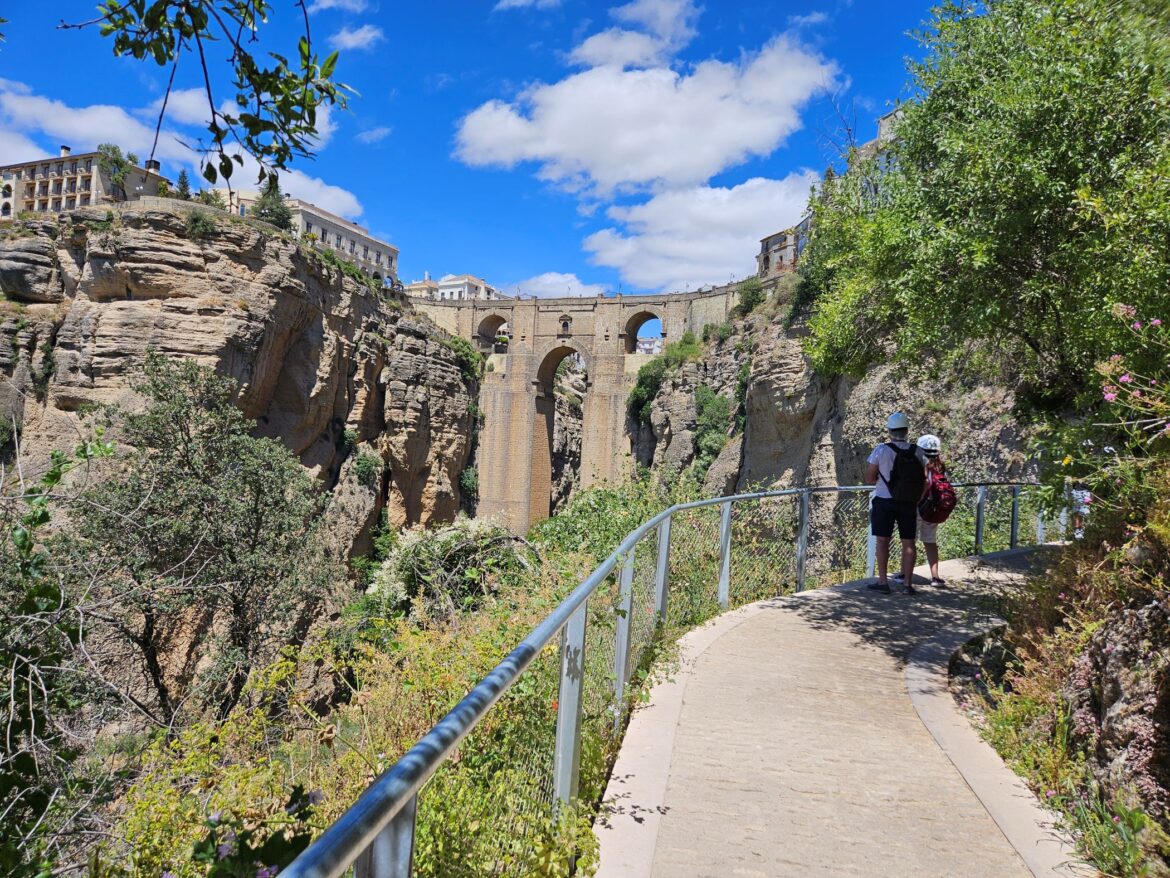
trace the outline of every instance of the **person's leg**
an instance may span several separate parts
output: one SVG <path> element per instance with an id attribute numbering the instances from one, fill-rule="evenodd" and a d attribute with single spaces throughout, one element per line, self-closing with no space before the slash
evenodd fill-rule
<path id="1" fill-rule="evenodd" d="M 879 583 L 887 583 L 889 560 L 890 537 L 876 537 L 876 571 Z"/>
<path id="2" fill-rule="evenodd" d="M 930 570 L 932 581 L 941 581 L 939 574 L 939 550 L 937 542 L 926 542 L 924 546 Z"/>
<path id="3" fill-rule="evenodd" d="M 913 571 L 916 561 L 916 539 L 901 539 L 901 568 L 904 582 L 908 585 L 912 583 L 913 575 Z"/>

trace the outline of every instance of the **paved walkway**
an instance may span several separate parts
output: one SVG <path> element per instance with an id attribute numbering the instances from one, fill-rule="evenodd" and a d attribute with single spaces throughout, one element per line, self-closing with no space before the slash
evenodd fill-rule
<path id="1" fill-rule="evenodd" d="M 725 615 L 684 638 L 681 667 L 671 680 L 656 685 L 649 706 L 635 713 L 606 794 L 611 813 L 599 826 L 602 878 L 824 875 L 893 876 L 982 876 L 1004 878 L 1034 874 L 1071 874 L 1068 851 L 1039 825 L 1046 819 L 1030 794 L 961 720 L 957 720 L 945 678 L 946 658 L 974 632 L 994 627 L 995 594 L 1018 583 L 1028 563 L 1026 553 L 1006 553 L 977 562 L 947 562 L 942 572 L 952 585 L 946 590 L 921 588 L 918 596 L 877 594 L 855 584 L 755 604 Z"/>

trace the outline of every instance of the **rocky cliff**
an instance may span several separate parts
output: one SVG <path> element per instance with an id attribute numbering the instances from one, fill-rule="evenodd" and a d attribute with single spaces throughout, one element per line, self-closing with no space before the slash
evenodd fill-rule
<path id="1" fill-rule="evenodd" d="M 0 417 L 9 430 L 0 432 L 10 454 L 13 425 L 25 459 L 35 462 L 56 448 L 71 448 L 88 430 L 82 413 L 95 405 L 114 403 L 133 408 L 138 402 L 130 384 L 148 349 L 209 364 L 240 382 L 239 406 L 256 424 L 257 434 L 280 438 L 333 493 L 329 515 L 334 542 L 340 555 L 359 549 L 383 505 L 395 526 L 450 519 L 459 507 L 458 476 L 466 461 L 471 426 L 469 408 L 476 390 L 446 336 L 392 300 L 271 229 L 224 216 L 201 224 L 181 212 L 81 210 L 53 219 L 30 221 L 6 232 L 0 242 L 0 373 Z"/>
<path id="2" fill-rule="evenodd" d="M 966 481 L 1019 478 L 1025 465 L 1024 440 L 1011 414 L 1013 396 L 1001 388 L 940 380 L 902 366 L 879 366 L 858 380 L 817 375 L 802 352 L 800 326 L 790 328 L 760 312 L 735 324 L 726 339 L 712 338 L 699 361 L 686 363 L 664 382 L 651 408 L 651 427 L 635 437 L 636 453 L 642 463 L 677 471 L 695 460 L 695 388 L 703 383 L 731 401 L 733 413 L 739 406 L 742 432 L 729 425 L 732 436 L 707 473 L 706 489 L 723 494 L 756 486 L 779 487 L 861 483 L 867 454 L 886 437 L 884 425 L 887 414 L 899 409 L 910 414 L 913 435 L 929 432 L 939 435 L 953 476 Z"/>

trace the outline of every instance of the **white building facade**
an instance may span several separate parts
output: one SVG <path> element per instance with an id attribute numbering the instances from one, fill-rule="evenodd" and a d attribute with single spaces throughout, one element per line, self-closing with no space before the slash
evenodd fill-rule
<path id="1" fill-rule="evenodd" d="M 432 280 L 429 275 L 404 287 L 404 292 L 409 296 L 439 301 L 485 301 L 511 298 L 504 295 L 481 278 L 467 274 L 461 275 L 445 275 L 437 281 Z"/>
<path id="2" fill-rule="evenodd" d="M 341 257 L 355 264 L 367 275 L 388 285 L 398 285 L 397 273 L 399 250 L 391 244 L 371 236 L 368 229 L 349 221 L 311 203 L 293 198 L 286 198 L 285 202 L 292 212 L 293 230 L 303 238 L 310 234 L 315 247 L 331 249 Z M 249 216 L 261 194 L 253 191 L 219 189 L 230 212 L 243 216 Z"/>
<path id="3" fill-rule="evenodd" d="M 147 161 L 148 168 L 130 166 L 121 185 L 115 184 L 100 168 L 98 152 L 73 155 L 70 147 L 62 145 L 58 157 L 0 166 L 0 220 L 11 220 L 20 212 L 51 213 L 136 199 L 140 197 L 157 195 L 160 182 L 168 182 L 160 175 L 158 161 Z"/>

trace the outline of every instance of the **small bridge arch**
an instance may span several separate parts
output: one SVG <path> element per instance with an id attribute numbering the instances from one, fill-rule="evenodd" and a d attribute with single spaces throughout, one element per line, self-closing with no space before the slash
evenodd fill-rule
<path id="1" fill-rule="evenodd" d="M 518 534 L 549 515 L 551 495 L 551 446 L 555 405 L 551 391 L 556 368 L 566 355 L 579 354 L 587 367 L 589 391 L 584 398 L 580 479 L 583 487 L 626 479 L 633 467 L 630 427 L 625 404 L 645 355 L 636 354 L 638 330 L 649 320 L 658 319 L 664 340 L 679 338 L 687 331 L 701 333 L 703 326 L 723 324 L 738 301 L 735 284 L 705 292 L 637 296 L 452 302 L 420 301 L 414 306 L 448 332 L 466 338 L 488 355 L 490 367 L 483 377 L 480 400 L 484 421 L 477 456 L 479 475 L 479 515 L 500 519 Z M 511 337 L 506 347 L 494 345 L 496 333 L 506 325 Z"/>

